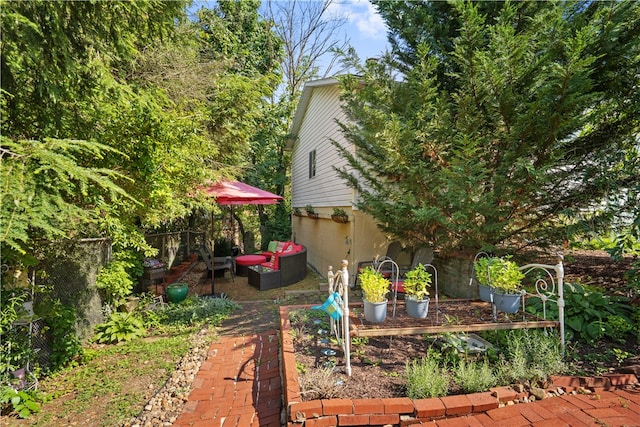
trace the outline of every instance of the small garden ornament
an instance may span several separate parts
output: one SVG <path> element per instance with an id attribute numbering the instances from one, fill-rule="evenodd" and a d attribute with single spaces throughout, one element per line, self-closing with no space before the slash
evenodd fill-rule
<path id="1" fill-rule="evenodd" d="M 432 275 L 428 272 L 423 264 L 419 264 L 413 269 L 406 273 L 404 282 L 405 298 L 405 304 L 408 316 L 416 318 L 424 318 L 428 315 L 429 297 L 429 293 L 428 289 L 431 285 L 432 279 Z"/>

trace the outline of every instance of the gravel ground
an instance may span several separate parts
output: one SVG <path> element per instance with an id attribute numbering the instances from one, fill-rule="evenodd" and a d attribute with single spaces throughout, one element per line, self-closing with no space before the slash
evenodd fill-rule
<path id="1" fill-rule="evenodd" d="M 210 342 L 211 331 L 204 329 L 195 334 L 192 339 L 193 347 L 178 363 L 174 372 L 161 389 L 149 401 L 145 406 L 139 416 L 124 423 L 123 427 L 146 427 L 171 426 L 181 413 L 190 393 L 191 386 L 202 363 L 206 359 Z"/>

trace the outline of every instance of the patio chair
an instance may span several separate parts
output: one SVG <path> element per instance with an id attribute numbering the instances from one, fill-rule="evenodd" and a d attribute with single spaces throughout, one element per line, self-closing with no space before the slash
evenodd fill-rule
<path id="1" fill-rule="evenodd" d="M 407 267 L 400 266 L 400 275 L 403 276 L 407 272 L 413 269 L 419 264 L 428 265 L 426 264 L 431 264 L 434 258 L 434 254 L 433 247 L 426 246 L 422 246 L 417 249 L 413 255 L 411 265 Z"/>
<path id="2" fill-rule="evenodd" d="M 358 282 L 358 278 L 360 271 L 368 266 L 375 266 L 377 262 L 381 261 L 385 259 L 391 259 L 395 261 L 401 253 L 403 248 L 401 242 L 397 241 L 393 241 L 388 245 L 387 250 L 385 255 L 369 261 L 362 261 L 358 262 L 355 274 L 354 283 L 354 287 Z"/>
<path id="3" fill-rule="evenodd" d="M 231 275 L 232 281 L 235 281 L 235 269 L 233 260 L 230 256 L 224 257 L 214 257 L 212 254 L 210 249 L 204 246 L 199 248 L 200 254 L 208 269 L 209 270 L 208 275 L 213 273 L 213 271 L 225 270 L 229 270 Z"/>

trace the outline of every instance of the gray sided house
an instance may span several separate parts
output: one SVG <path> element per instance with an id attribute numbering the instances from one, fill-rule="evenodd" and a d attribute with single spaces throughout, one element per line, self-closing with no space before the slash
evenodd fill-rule
<path id="1" fill-rule="evenodd" d="M 292 151 L 291 200 L 293 212 L 300 211 L 292 217 L 292 231 L 294 240 L 308 248 L 308 264 L 325 277 L 329 265 L 338 270 L 342 259 L 348 260 L 353 283 L 356 262 L 370 260 L 385 253 L 390 239 L 379 230 L 373 218 L 353 207 L 358 195 L 336 173 L 333 167 L 347 167 L 347 161 L 341 158 L 330 140 L 334 140 L 351 150 L 355 149 L 343 136 L 336 121 L 347 122 L 347 117 L 340 105 L 338 80 L 331 78 L 306 83 L 294 117 L 288 149 Z M 335 207 L 346 211 L 348 223 L 338 222 L 338 218 L 331 219 Z M 308 216 L 305 209 L 311 205 L 317 215 Z"/>

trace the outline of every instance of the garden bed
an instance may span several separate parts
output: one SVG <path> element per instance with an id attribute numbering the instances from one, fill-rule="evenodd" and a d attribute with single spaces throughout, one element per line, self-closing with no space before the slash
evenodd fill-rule
<path id="1" fill-rule="evenodd" d="M 335 338 L 328 332 L 330 328 L 329 318 L 324 312 L 306 307 L 289 307 L 296 364 L 302 372 L 312 382 L 333 398 L 390 398 L 406 396 L 406 363 L 414 360 L 418 360 L 427 355 L 430 349 L 436 350 L 457 345 L 466 337 L 466 332 L 549 327 L 556 326 L 557 322 L 545 321 L 529 314 L 519 313 L 507 316 L 499 312 L 494 322 L 490 304 L 477 301 L 447 300 L 439 303 L 439 312 L 433 304 L 426 319 L 417 319 L 406 316 L 403 301 L 398 301 L 394 319 L 390 303 L 388 317 L 383 323 L 375 324 L 364 321 L 361 305 L 354 304 L 350 311 L 352 330 L 351 362 L 352 374 L 347 376 L 344 368 L 346 363 L 342 349 Z M 451 381 L 449 394 L 463 393 L 458 385 Z M 333 368 L 332 376 L 328 377 L 326 370 L 316 369 L 323 368 Z M 491 338 L 492 332 L 485 332 L 485 337 Z"/>

